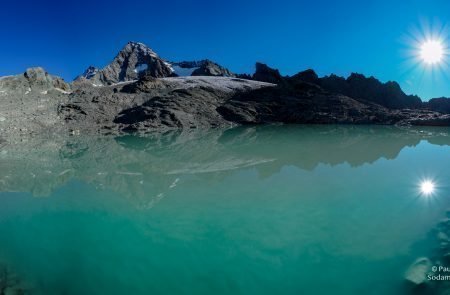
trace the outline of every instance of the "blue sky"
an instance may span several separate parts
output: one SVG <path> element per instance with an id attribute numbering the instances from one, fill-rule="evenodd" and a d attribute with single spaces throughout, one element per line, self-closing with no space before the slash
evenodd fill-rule
<path id="1" fill-rule="evenodd" d="M 359 1 L 350 0 L 332 1 L 319 0 L 311 1 L 298 0 L 258 1 L 254 0 L 202 1 L 197 0 L 145 1 L 130 0 L 126 1 L 31 1 L 26 0 L 3 3 L 0 12 L 1 45 L 0 50 L 0 76 L 21 73 L 29 66 L 42 66 L 51 73 L 71 80 L 91 64 L 100 67 L 104 67 L 129 40 L 145 42 L 162 57 L 169 60 L 189 60 L 210 58 L 238 73 L 254 71 L 254 62 L 261 61 L 279 69 L 284 74 L 289 75 L 308 68 L 314 68 L 320 76 L 332 73 L 345 76 L 354 71 L 376 77 L 383 81 L 394 80 L 399 82 L 405 92 L 419 95 L 424 99 L 441 96 L 450 96 L 450 70 L 444 66 L 427 67 L 417 62 L 409 55 L 413 45 L 407 38 L 426 30 L 427 25 L 437 30 L 450 23 L 450 0 L 397 0 Z M 440 30 L 443 39 L 448 38 L 446 30 Z"/>

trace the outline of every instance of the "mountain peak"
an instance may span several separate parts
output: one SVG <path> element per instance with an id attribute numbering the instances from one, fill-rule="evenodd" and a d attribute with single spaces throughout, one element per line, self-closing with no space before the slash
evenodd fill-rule
<path id="1" fill-rule="evenodd" d="M 158 55 L 149 47 L 143 43 L 139 42 L 131 41 L 129 41 L 126 45 L 122 50 L 122 51 L 129 52 L 137 51 L 143 54 L 151 55 L 152 56 L 157 57 Z"/>
<path id="2" fill-rule="evenodd" d="M 123 47 L 110 64 L 103 69 L 99 70 L 92 66 L 87 69 L 84 74 L 77 78 L 79 81 L 83 79 L 89 80 L 94 85 L 108 85 L 117 83 L 137 80 L 144 75 L 149 75 L 156 78 L 172 76 L 173 70 L 169 64 L 163 60 L 151 49 L 146 45 L 140 42 L 130 41 Z"/>

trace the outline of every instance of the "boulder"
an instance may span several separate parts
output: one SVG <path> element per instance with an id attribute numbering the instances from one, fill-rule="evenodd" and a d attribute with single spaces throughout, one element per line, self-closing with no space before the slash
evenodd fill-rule
<path id="1" fill-rule="evenodd" d="M 70 84 L 65 82 L 64 79 L 60 78 L 61 77 L 52 76 L 52 81 L 53 87 L 64 91 L 68 92 L 71 90 L 71 86 Z"/>
<path id="2" fill-rule="evenodd" d="M 405 280 L 410 283 L 417 286 L 417 285 L 421 285 L 426 283 L 427 281 L 427 275 L 428 273 L 431 269 L 432 264 L 430 260 L 428 258 L 422 257 L 423 258 L 419 258 L 409 267 L 404 276 Z"/>
<path id="3" fill-rule="evenodd" d="M 31 88 L 48 89 L 52 88 L 53 86 L 53 80 L 51 76 L 41 67 L 36 67 L 32 68 L 28 68 L 24 74 L 24 76 L 27 80 Z"/>

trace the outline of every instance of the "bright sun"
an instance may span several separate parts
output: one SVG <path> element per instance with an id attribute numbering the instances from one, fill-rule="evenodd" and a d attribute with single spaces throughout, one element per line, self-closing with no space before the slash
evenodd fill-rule
<path id="1" fill-rule="evenodd" d="M 435 190 L 435 183 L 430 180 L 424 180 L 420 185 L 420 189 L 422 194 L 427 196 L 433 194 Z"/>
<path id="2" fill-rule="evenodd" d="M 426 63 L 431 65 L 439 63 L 442 59 L 444 54 L 444 48 L 442 42 L 438 40 L 429 40 L 420 45 L 420 56 L 422 60 Z"/>

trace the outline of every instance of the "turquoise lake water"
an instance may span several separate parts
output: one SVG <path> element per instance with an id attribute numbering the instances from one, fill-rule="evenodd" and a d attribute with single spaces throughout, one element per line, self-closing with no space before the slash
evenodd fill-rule
<path id="1" fill-rule="evenodd" d="M 433 246 L 427 237 L 450 205 L 450 129 L 438 128 L 403 129 L 391 127 L 315 126 L 266 126 L 207 131 L 175 132 L 145 136 L 100 137 L 34 138 L 17 144 L 0 146 L 0 261 L 31 294 L 385 294 L 406 294 L 403 278 L 404 271 L 417 257 L 429 255 Z M 430 178 L 436 185 L 436 192 L 428 197 L 420 193 L 420 182 Z"/>

